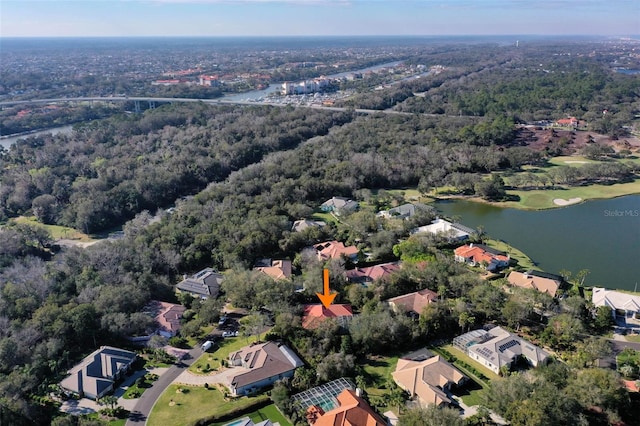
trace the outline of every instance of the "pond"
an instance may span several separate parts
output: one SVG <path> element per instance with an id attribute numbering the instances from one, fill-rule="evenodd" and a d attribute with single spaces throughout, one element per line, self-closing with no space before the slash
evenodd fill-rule
<path id="1" fill-rule="evenodd" d="M 551 273 L 557 273 L 564 269 L 574 273 L 587 268 L 590 272 L 585 281 L 586 286 L 602 286 L 615 289 L 634 290 L 640 281 L 640 194 L 611 199 L 590 201 L 562 208 L 536 211 L 528 211 L 498 207 L 464 200 L 447 200 L 435 202 L 435 207 L 447 217 L 457 216 L 462 224 L 475 228 L 482 225 L 486 233 L 493 238 L 501 240 L 523 251 L 542 269 Z"/>

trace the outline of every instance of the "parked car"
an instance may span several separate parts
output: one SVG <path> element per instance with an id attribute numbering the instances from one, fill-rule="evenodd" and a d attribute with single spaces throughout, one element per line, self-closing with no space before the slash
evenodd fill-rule
<path id="1" fill-rule="evenodd" d="M 239 331 L 225 331 L 222 333 L 222 337 L 235 337 L 239 336 Z"/>
<path id="2" fill-rule="evenodd" d="M 227 320 L 227 316 L 225 315 L 223 315 L 219 320 L 218 324 L 220 325 L 224 325 Z"/>

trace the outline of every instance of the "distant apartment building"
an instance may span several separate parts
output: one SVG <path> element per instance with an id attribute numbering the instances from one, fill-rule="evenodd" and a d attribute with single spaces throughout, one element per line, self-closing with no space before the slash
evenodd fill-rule
<path id="1" fill-rule="evenodd" d="M 199 76 L 199 85 L 202 86 L 215 87 L 220 86 L 221 82 L 220 84 L 219 77 L 216 75 L 203 75 Z"/>
<path id="2" fill-rule="evenodd" d="M 320 77 L 320 78 L 298 82 L 286 82 L 282 84 L 282 88 L 281 93 L 284 95 L 291 95 L 306 94 L 313 93 L 321 91 L 329 86 L 330 82 L 329 78 Z"/>

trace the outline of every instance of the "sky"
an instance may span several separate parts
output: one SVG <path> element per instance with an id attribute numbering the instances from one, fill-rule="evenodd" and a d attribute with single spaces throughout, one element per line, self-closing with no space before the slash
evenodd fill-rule
<path id="1" fill-rule="evenodd" d="M 361 35 L 507 35 L 516 34 L 539 35 L 615 35 L 624 36 L 640 34 L 640 0 L 0 0 L 0 37 L 167 36 L 298 36 Z"/>

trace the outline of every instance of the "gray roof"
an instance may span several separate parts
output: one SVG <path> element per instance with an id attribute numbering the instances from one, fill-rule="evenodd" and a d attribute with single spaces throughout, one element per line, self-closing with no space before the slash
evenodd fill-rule
<path id="1" fill-rule="evenodd" d="M 179 290 L 204 297 L 217 297 L 224 275 L 217 273 L 213 268 L 207 268 L 190 277 L 186 278 L 176 286 Z"/>
<path id="2" fill-rule="evenodd" d="M 133 352 L 109 346 L 103 346 L 86 357 L 77 365 L 69 371 L 70 376 L 64 379 L 60 384 L 61 387 L 69 391 L 81 394 L 85 394 L 99 397 L 112 386 L 114 378 L 121 369 L 125 369 L 134 362 L 137 355 Z"/>

